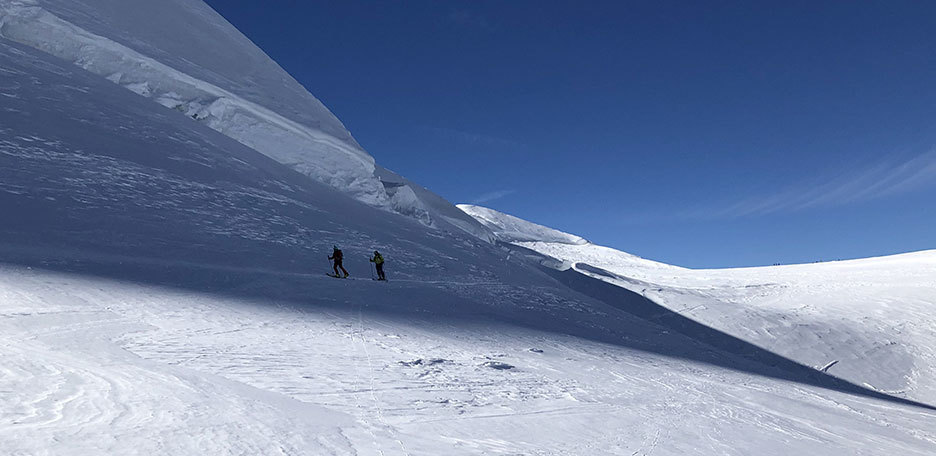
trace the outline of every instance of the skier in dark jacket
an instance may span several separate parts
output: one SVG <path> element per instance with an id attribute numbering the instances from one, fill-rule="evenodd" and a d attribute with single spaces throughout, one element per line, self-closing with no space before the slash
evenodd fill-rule
<path id="1" fill-rule="evenodd" d="M 332 255 L 327 258 L 334 261 L 334 271 L 335 277 L 342 277 L 339 273 L 339 267 L 343 273 L 343 277 L 346 278 L 350 275 L 342 265 L 343 255 L 342 251 L 335 246 L 333 246 L 334 250 Z"/>
<path id="2" fill-rule="evenodd" d="M 378 280 L 386 281 L 386 278 L 383 269 L 384 260 L 382 256 L 378 251 L 374 251 L 374 257 L 370 259 L 370 263 L 371 262 L 375 263 L 378 277 Z"/>

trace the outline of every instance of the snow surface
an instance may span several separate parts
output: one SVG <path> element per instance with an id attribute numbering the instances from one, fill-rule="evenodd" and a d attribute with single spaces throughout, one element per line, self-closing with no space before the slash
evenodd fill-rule
<path id="1" fill-rule="evenodd" d="M 486 208 L 474 205 L 461 204 L 457 207 L 480 222 L 491 230 L 499 241 L 511 243 L 529 241 L 540 241 L 560 244 L 579 245 L 587 244 L 589 242 L 583 238 L 556 230 Z"/>
<path id="2" fill-rule="evenodd" d="M 68 0 L 5 0 L 0 3 L 0 35 L 57 56 L 191 117 L 301 172 L 337 188 L 346 189 L 361 200 L 378 206 L 387 198 L 374 174 L 374 160 L 357 144 L 339 121 L 317 100 L 228 23 L 202 2 L 185 0 L 149 1 L 107 0 L 80 1 Z"/>
<path id="3" fill-rule="evenodd" d="M 364 203 L 183 114 L 165 108 L 56 56 L 0 37 L 0 417 L 0 450 L 11 455 L 131 454 L 438 455 L 896 454 L 925 455 L 936 452 L 936 415 L 922 374 L 907 392 L 885 393 L 828 375 L 853 364 L 843 357 L 823 373 L 727 333 L 757 314 L 723 312 L 725 331 L 703 325 L 671 310 L 685 290 L 679 275 L 695 281 L 684 299 L 748 309 L 715 293 L 734 293 L 734 282 L 762 281 L 757 270 L 726 273 L 726 286 L 706 275 L 622 255 L 612 260 L 646 265 L 641 279 L 619 278 L 599 263 L 561 270 L 541 266 L 548 258 L 527 248 L 487 243 L 487 228 L 397 176 L 385 173 L 387 186 L 408 185 L 435 222 L 466 229 L 441 229 Z M 919 319 L 904 329 L 920 339 L 907 350 L 915 368 L 925 375 L 933 359 L 922 356 L 932 288 L 925 281 L 931 263 L 925 252 L 912 261 L 924 265 L 917 275 L 901 275 L 907 258 L 880 259 L 877 267 L 857 267 L 872 285 L 849 291 L 845 299 L 875 297 L 891 308 L 914 309 Z M 332 244 L 342 247 L 352 280 L 326 277 Z M 387 258 L 388 283 L 370 281 L 368 256 L 376 248 Z M 633 281 L 668 278 L 657 294 L 632 292 Z M 66 5 L 80 13 L 91 1 L 41 2 L 62 7 L 54 13 L 69 20 Z M 893 300 L 883 291 L 913 287 L 919 301 Z M 142 50 L 152 38 L 129 29 L 127 41 Z M 853 332 L 856 343 L 874 340 L 876 319 L 862 332 Z M 776 309 L 797 306 L 776 293 Z M 591 245 L 550 243 L 541 245 L 587 248 Z M 835 295 L 830 288 L 820 288 L 820 299 Z M 3 36 L 12 26 L 5 8 Z M 2 1 L 3 8 L 27 4 Z"/>
<path id="4" fill-rule="evenodd" d="M 931 403 L 936 401 L 936 351 L 936 250 L 878 258 L 810 264 L 736 269 L 695 270 L 666 265 L 603 246 L 557 242 L 562 237 L 552 233 L 541 239 L 535 239 L 544 230 L 537 228 L 517 233 L 524 225 L 516 222 L 516 218 L 493 210 L 458 206 L 471 215 L 481 214 L 490 227 L 509 226 L 508 238 L 516 244 L 565 263 L 581 273 L 636 292 L 685 316 L 841 378 L 879 390 Z"/>
<path id="5" fill-rule="evenodd" d="M 389 195 L 378 174 L 374 159 L 354 139 L 339 120 L 318 100 L 230 24 L 201 0 L 0 0 L 0 36 L 54 55 L 190 117 L 302 173 L 371 205 L 388 208 L 441 228 L 432 217 L 444 220 L 446 216 L 432 211 L 432 200 L 439 198 L 426 191 L 424 198 L 416 198 L 417 189 L 398 187 Z M 474 220 L 459 213 L 457 226 L 472 226 Z"/>
<path id="6" fill-rule="evenodd" d="M 447 231 L 463 231 L 488 242 L 495 242 L 496 238 L 490 228 L 456 207 L 446 200 L 427 189 L 389 170 L 378 166 L 376 172 L 390 195 L 394 209 L 399 213 L 416 218 L 428 226 L 440 228 Z"/>

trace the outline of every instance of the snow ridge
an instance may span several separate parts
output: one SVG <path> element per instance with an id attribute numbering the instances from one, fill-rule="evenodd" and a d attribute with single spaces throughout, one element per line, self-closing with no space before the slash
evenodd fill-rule
<path id="1" fill-rule="evenodd" d="M 936 250 L 873 258 L 822 263 L 749 268 L 693 270 L 648 260 L 622 251 L 589 243 L 577 244 L 568 242 L 565 234 L 489 209 L 461 205 L 462 209 L 493 229 L 499 239 L 554 259 L 553 265 L 569 266 L 579 273 L 635 292 L 677 313 L 829 374 L 879 391 L 892 392 L 899 391 L 918 399 L 932 402 L 936 396 L 936 387 L 931 380 L 936 366 L 926 361 L 936 340 L 931 330 L 936 299 Z"/>
<path id="2" fill-rule="evenodd" d="M 167 107 L 177 110 L 305 175 L 345 192 L 365 203 L 380 207 L 390 207 L 390 200 L 380 181 L 374 174 L 375 162 L 349 135 L 343 139 L 287 117 L 231 91 L 181 71 L 106 37 L 94 34 L 51 13 L 36 0 L 0 0 L 0 36 L 40 50 L 75 64 Z M 309 107 L 324 109 L 321 105 Z"/>
<path id="3" fill-rule="evenodd" d="M 586 239 L 527 221 L 513 216 L 480 206 L 461 204 L 457 207 L 483 224 L 494 232 L 498 240 L 509 243 L 538 241 L 562 244 L 577 245 L 590 244 Z"/>

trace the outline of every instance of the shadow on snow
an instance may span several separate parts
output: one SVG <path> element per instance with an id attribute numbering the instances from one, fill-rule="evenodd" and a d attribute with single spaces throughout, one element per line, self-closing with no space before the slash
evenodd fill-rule
<path id="1" fill-rule="evenodd" d="M 690 338 L 712 348 L 713 352 L 701 352 L 690 358 L 723 367 L 846 393 L 932 410 L 936 410 L 934 406 L 880 392 L 830 375 L 693 320 L 656 303 L 645 297 L 629 290 L 585 275 L 570 269 L 566 271 L 550 270 L 546 272 L 568 287 L 627 313 L 657 325 L 666 332 L 674 332 Z M 578 267 L 586 270 L 599 269 L 579 263 Z M 610 274 L 602 270 L 595 273 Z M 686 357 L 683 353 L 678 357 Z"/>
<path id="2" fill-rule="evenodd" d="M 287 303 L 301 309 L 355 311 L 394 320 L 430 322 L 442 333 L 449 327 L 506 325 L 566 335 L 673 358 L 678 358 L 753 374 L 931 410 L 936 408 L 843 381 L 681 316 L 630 291 L 572 271 L 561 272 L 539 266 L 540 257 L 513 247 L 492 246 L 466 235 L 431 230 L 411 219 L 369 207 L 318 183 L 186 117 L 58 61 L 0 40 L 0 56 L 11 80 L 0 116 L 0 262 L 37 268 L 271 303 Z M 345 266 L 355 274 L 371 268 L 366 256 L 378 248 L 388 260 L 389 284 L 325 278 L 331 245 L 340 244 L 345 251 Z"/>

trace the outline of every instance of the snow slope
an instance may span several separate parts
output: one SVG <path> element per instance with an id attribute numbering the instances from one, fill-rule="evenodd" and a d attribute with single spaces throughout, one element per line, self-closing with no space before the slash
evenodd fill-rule
<path id="1" fill-rule="evenodd" d="M 464 231 L 431 228 L 417 220 L 365 204 L 215 130 L 49 54 L 0 38 L 0 311 L 0 447 L 8 454 L 150 454 L 427 455 L 536 454 L 540 455 L 699 454 L 932 454 L 936 448 L 933 407 L 836 379 L 720 331 L 689 321 L 640 295 L 572 270 L 541 268 L 539 254 L 497 246 Z M 335 243 L 343 248 L 352 280 L 327 278 L 327 256 Z M 387 258 L 388 284 L 369 280 L 367 257 L 376 248 Z M 428 210 L 445 206 L 437 199 Z"/>
<path id="2" fill-rule="evenodd" d="M 374 160 L 357 144 L 339 121 L 316 99 L 229 24 L 200 1 L 170 0 L 161 2 L 114 0 L 75 1 L 70 0 L 5 0 L 0 3 L 0 35 L 52 54 L 192 117 L 254 149 L 334 187 L 346 190 L 363 201 L 378 205 L 387 199 L 379 182 L 373 175 Z"/>
<path id="3" fill-rule="evenodd" d="M 490 229 L 494 234 L 497 240 L 509 243 L 531 241 L 540 241 L 560 244 L 579 245 L 588 244 L 587 240 L 577 236 L 565 233 L 512 216 L 494 211 L 480 206 L 462 204 L 457 206 L 461 210 L 471 216 Z"/>
<path id="4" fill-rule="evenodd" d="M 936 401 L 936 351 L 936 250 L 887 257 L 813 264 L 718 270 L 693 270 L 662 264 L 599 245 L 557 242 L 555 233 L 538 239 L 541 228 L 526 229 L 514 217 L 491 210 L 469 206 L 458 206 L 496 229 L 509 223 L 509 242 L 562 261 L 584 274 L 631 290 L 697 321 L 839 377 L 880 390 L 930 402 Z"/>
<path id="5" fill-rule="evenodd" d="M 463 231 L 487 242 L 495 242 L 495 237 L 490 228 L 457 208 L 448 201 L 425 188 L 397 174 L 378 165 L 376 173 L 385 187 L 390 198 L 393 209 L 399 213 L 415 218 L 428 226 L 442 229 L 448 231 Z"/>
<path id="6" fill-rule="evenodd" d="M 438 197 L 415 186 L 394 187 L 394 194 L 389 194 L 378 174 L 374 159 L 360 146 L 337 118 L 318 100 L 230 24 L 200 0 L 0 0 L 0 36 L 35 48 L 75 64 L 169 108 L 177 110 L 219 132 L 302 173 L 371 205 L 388 208 L 415 217 L 429 225 L 444 229 L 450 226 L 444 222 L 454 214 L 460 226 L 478 225 L 446 204 L 447 215 L 435 212 L 433 200 Z M 421 198 L 413 197 L 414 192 L 425 194 Z"/>

